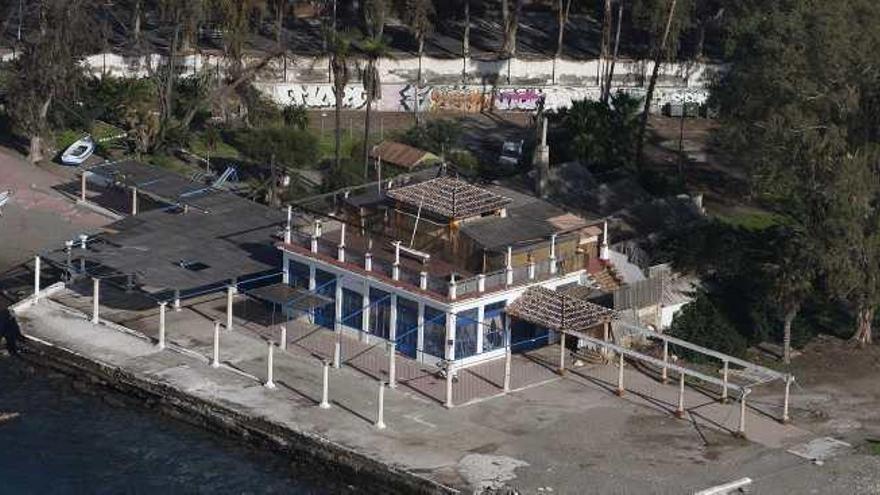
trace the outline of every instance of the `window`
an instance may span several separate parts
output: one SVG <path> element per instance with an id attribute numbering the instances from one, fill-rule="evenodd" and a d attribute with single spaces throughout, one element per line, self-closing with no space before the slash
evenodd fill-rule
<path id="1" fill-rule="evenodd" d="M 456 348 L 455 356 L 456 360 L 472 356 L 476 354 L 477 350 L 477 333 L 478 331 L 477 310 L 473 309 L 457 314 L 455 342 Z"/>
<path id="2" fill-rule="evenodd" d="M 425 310 L 424 334 L 423 351 L 430 355 L 441 358 L 445 358 L 445 329 L 446 321 L 444 312 L 426 305 Z"/>
<path id="3" fill-rule="evenodd" d="M 359 293 L 343 287 L 342 319 L 342 323 L 347 326 L 361 330 L 362 324 L 363 296 Z"/>
<path id="4" fill-rule="evenodd" d="M 486 306 L 484 310 L 484 317 L 482 329 L 483 333 L 483 352 L 488 352 L 503 347 L 505 338 L 504 325 L 505 313 L 504 315 L 505 302 L 491 304 Z"/>
<path id="5" fill-rule="evenodd" d="M 296 261 L 290 260 L 288 266 L 288 280 L 290 286 L 304 288 L 308 288 L 310 270 L 308 265 Z"/>
<path id="6" fill-rule="evenodd" d="M 374 288 L 370 288 L 370 332 L 375 335 L 387 339 L 390 333 L 390 293 Z"/>

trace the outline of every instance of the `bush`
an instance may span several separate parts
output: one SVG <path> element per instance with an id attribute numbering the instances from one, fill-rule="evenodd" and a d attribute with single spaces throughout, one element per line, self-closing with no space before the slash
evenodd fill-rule
<path id="1" fill-rule="evenodd" d="M 740 357 L 744 357 L 747 347 L 747 343 L 744 337 L 738 333 L 732 324 L 725 317 L 707 293 L 700 291 L 694 301 L 687 305 L 675 316 L 669 333 L 673 336 L 710 349 L 727 354 Z M 685 357 L 691 361 L 696 362 L 712 360 L 703 355 L 674 346 L 673 352 Z"/>
<path id="2" fill-rule="evenodd" d="M 440 156 L 444 155 L 453 149 L 461 135 L 461 125 L 450 119 L 431 120 L 422 126 L 415 126 L 407 130 L 400 138 L 402 142 L 411 146 L 431 152 Z"/>
<path id="3" fill-rule="evenodd" d="M 318 145 L 317 138 L 309 132 L 287 127 L 272 127 L 263 129 L 249 129 L 236 132 L 234 138 L 235 145 L 242 154 L 262 164 L 269 164 L 274 159 L 276 165 L 283 167 L 304 168 L 314 166 L 318 156 Z"/>

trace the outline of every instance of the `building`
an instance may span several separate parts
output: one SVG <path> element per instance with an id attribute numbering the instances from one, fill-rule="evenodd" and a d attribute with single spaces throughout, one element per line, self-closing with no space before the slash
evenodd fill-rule
<path id="1" fill-rule="evenodd" d="M 503 356 L 508 342 L 514 352 L 555 342 L 561 327 L 606 339 L 614 311 L 556 290 L 593 284 L 589 269 L 603 266 L 602 253 L 603 231 L 600 223 L 588 221 L 532 196 L 497 186 L 478 186 L 454 177 L 443 175 L 425 180 L 393 183 L 389 188 L 355 196 L 345 194 L 324 211 L 309 209 L 288 228 L 282 243 L 284 282 L 308 294 L 324 295 L 329 303 L 303 311 L 299 316 L 311 318 L 315 323 L 369 340 L 384 339 L 396 343 L 398 352 L 426 363 L 444 360 L 461 366 Z"/>
<path id="2" fill-rule="evenodd" d="M 383 174 L 388 176 L 411 172 L 440 162 L 440 157 L 427 151 L 407 145 L 402 143 L 386 140 L 373 147 L 370 151 L 369 155 L 378 170 L 380 166 L 384 168 Z"/>

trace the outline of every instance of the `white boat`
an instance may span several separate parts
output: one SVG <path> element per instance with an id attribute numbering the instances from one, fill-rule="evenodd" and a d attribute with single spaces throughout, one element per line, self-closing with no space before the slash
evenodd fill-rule
<path id="1" fill-rule="evenodd" d="M 66 165 L 79 165 L 81 164 L 92 155 L 95 149 L 95 143 L 91 136 L 85 136 L 72 144 L 65 150 L 61 157 L 62 163 Z"/>

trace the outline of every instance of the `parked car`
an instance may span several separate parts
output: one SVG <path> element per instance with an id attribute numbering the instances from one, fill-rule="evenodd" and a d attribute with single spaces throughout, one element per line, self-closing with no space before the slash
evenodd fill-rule
<path id="1" fill-rule="evenodd" d="M 498 165 L 505 166 L 516 167 L 520 164 L 522 159 L 524 142 L 523 140 L 517 141 L 504 141 L 501 152 L 498 159 Z"/>

